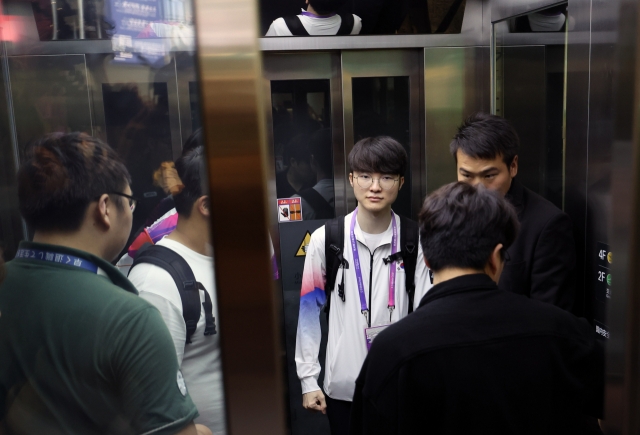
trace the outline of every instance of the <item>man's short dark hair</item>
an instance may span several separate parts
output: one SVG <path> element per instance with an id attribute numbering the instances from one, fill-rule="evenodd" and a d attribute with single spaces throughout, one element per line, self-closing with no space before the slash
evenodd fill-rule
<path id="1" fill-rule="evenodd" d="M 483 270 L 496 246 L 501 243 L 504 248 L 502 252 L 510 247 L 517 236 L 519 225 L 516 212 L 512 205 L 497 192 L 489 190 L 482 185 L 474 186 L 461 182 L 455 182 L 442 187 L 426 198 L 419 216 L 420 239 L 424 254 L 432 270 L 437 271 L 451 267 Z"/>
<path id="2" fill-rule="evenodd" d="M 388 136 L 378 136 L 363 139 L 357 142 L 349 154 L 348 161 L 351 172 L 355 171 L 362 172 L 405 175 L 408 157 L 405 150 L 399 142 Z"/>
<path id="3" fill-rule="evenodd" d="M 506 165 L 510 166 L 514 158 L 517 154 L 520 142 L 517 133 L 507 120 L 497 116 L 479 112 L 471 115 L 465 121 L 458 129 L 457 133 L 450 144 L 450 151 L 457 161 L 457 150 L 473 158 L 488 160 L 494 159 L 498 156 L 501 156 Z"/>
<path id="4" fill-rule="evenodd" d="M 331 174 L 333 169 L 332 150 L 332 135 L 330 129 L 322 129 L 315 132 L 311 137 L 309 143 L 309 152 L 313 156 L 318 168 L 326 174 Z"/>
<path id="5" fill-rule="evenodd" d="M 337 12 L 343 5 L 347 3 L 347 0 L 309 0 L 309 3 L 312 7 L 318 14 L 323 15 Z"/>
<path id="6" fill-rule="evenodd" d="M 299 134 L 294 137 L 285 145 L 283 155 L 283 162 L 286 167 L 290 167 L 290 161 L 292 158 L 300 163 L 304 162 L 309 164 L 311 155 L 309 148 L 309 135 L 305 134 Z"/>
<path id="7" fill-rule="evenodd" d="M 184 144 L 181 155 L 183 156 L 191 151 L 196 148 L 204 145 L 203 140 L 202 128 L 198 128 L 187 138 Z"/>
<path id="8" fill-rule="evenodd" d="M 77 132 L 68 134 L 56 133 L 43 137 L 28 148 L 23 162 L 17 175 L 20 213 L 33 231 L 60 231 L 69 232 L 79 230 L 88 206 L 103 194 L 111 192 L 122 192 L 126 185 L 131 183 L 130 175 L 121 159 L 111 147 L 99 140 L 84 133 Z M 118 207 L 124 207 L 124 198 L 113 195 L 113 200 Z"/>
<path id="9" fill-rule="evenodd" d="M 202 181 L 206 176 L 205 171 L 204 150 L 204 146 L 199 146 L 178 159 L 175 163 L 176 170 L 181 180 L 184 187 L 179 193 L 173 196 L 176 210 L 179 214 L 185 217 L 190 217 L 194 203 L 204 195 Z"/>

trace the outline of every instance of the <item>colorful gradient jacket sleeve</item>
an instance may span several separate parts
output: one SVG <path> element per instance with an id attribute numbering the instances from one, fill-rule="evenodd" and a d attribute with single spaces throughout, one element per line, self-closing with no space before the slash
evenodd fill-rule
<path id="1" fill-rule="evenodd" d="M 295 358 L 298 376 L 301 381 L 302 390 L 303 394 L 321 389 L 317 381 L 321 368 L 318 358 L 321 339 L 320 312 L 326 301 L 325 286 L 326 276 L 324 247 L 325 239 L 324 225 L 312 234 L 311 240 L 307 250 L 303 274 L 300 301 L 300 307 L 296 340 L 296 349 Z"/>

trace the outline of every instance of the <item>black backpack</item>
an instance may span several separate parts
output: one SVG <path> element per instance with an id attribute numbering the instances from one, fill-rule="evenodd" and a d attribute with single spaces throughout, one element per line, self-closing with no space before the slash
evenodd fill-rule
<path id="1" fill-rule="evenodd" d="M 344 241 L 344 216 L 340 216 L 325 223 L 325 237 L 326 291 L 327 300 L 325 306 L 325 311 L 328 319 L 331 301 L 331 295 L 335 288 L 336 279 L 339 269 L 345 270 L 349 268 L 348 261 L 344 259 L 343 253 Z M 419 240 L 418 231 L 418 224 L 414 221 L 399 215 L 401 224 L 400 233 L 400 251 L 391 255 L 384 260 L 385 264 L 402 259 L 404 263 L 405 275 L 405 287 L 409 300 L 409 313 L 412 313 L 415 290 L 415 273 L 417 261 Z M 338 285 L 338 295 L 344 303 L 345 299 L 344 283 L 344 277 L 342 283 Z"/>
<path id="2" fill-rule="evenodd" d="M 167 271 L 172 277 L 178 289 L 182 303 L 183 315 L 186 327 L 186 344 L 191 343 L 191 338 L 196 329 L 201 313 L 201 306 L 199 290 L 204 290 L 205 300 L 202 304 L 205 310 L 206 324 L 204 335 L 212 335 L 216 334 L 215 318 L 213 316 L 213 305 L 210 297 L 203 284 L 196 280 L 192 270 L 184 258 L 172 250 L 163 246 L 147 244 L 139 249 L 129 272 L 138 264 L 147 263 L 155 265 Z"/>
<path id="3" fill-rule="evenodd" d="M 282 18 L 293 36 L 310 36 L 310 35 L 300 20 L 299 16 L 286 16 Z M 338 14 L 341 18 L 341 24 L 336 36 L 341 36 L 350 35 L 353 30 L 355 23 L 354 18 L 352 14 L 344 14 Z"/>

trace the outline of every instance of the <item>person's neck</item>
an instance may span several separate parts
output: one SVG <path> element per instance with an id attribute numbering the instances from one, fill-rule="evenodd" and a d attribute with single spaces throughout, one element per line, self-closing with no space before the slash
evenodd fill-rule
<path id="1" fill-rule="evenodd" d="M 388 228 L 391 221 L 391 208 L 390 208 L 374 213 L 362 208 L 358 208 L 357 220 L 361 230 L 366 233 L 371 234 L 379 234 L 385 232 Z"/>
<path id="2" fill-rule="evenodd" d="M 443 282 L 466 275 L 470 275 L 475 274 L 484 273 L 484 271 L 470 268 L 446 268 L 434 273 L 434 279 L 433 284 L 436 285 Z"/>
<path id="3" fill-rule="evenodd" d="M 287 173 L 287 180 L 292 187 L 293 187 L 296 192 L 300 190 L 302 188 L 303 184 L 297 181 L 292 175 L 290 171 L 288 172 Z"/>
<path id="4" fill-rule="evenodd" d="M 32 241 L 35 243 L 39 243 L 60 246 L 74 249 L 86 252 L 108 261 L 112 260 L 105 258 L 106 253 L 104 248 L 100 243 L 96 243 L 96 237 L 88 235 L 81 231 L 79 232 L 40 232 L 36 231 Z"/>
<path id="5" fill-rule="evenodd" d="M 320 14 L 309 4 L 306 11 L 309 13 L 313 14 L 317 16 L 325 16 L 330 14 Z"/>
<path id="6" fill-rule="evenodd" d="M 208 227 L 205 222 L 200 222 L 193 217 L 187 218 L 180 216 L 179 217 L 177 225 L 174 231 L 167 236 L 168 239 L 175 241 L 202 255 L 209 256 L 212 254 L 208 251 L 209 233 Z"/>

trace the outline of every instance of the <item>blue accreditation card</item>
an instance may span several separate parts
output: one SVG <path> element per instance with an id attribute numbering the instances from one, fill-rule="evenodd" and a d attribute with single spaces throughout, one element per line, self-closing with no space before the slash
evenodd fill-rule
<path id="1" fill-rule="evenodd" d="M 373 341 L 380 332 L 381 332 L 389 326 L 389 324 L 385 325 L 383 325 L 366 328 L 365 329 L 364 331 L 366 344 L 367 346 L 367 351 L 369 351 Z"/>

